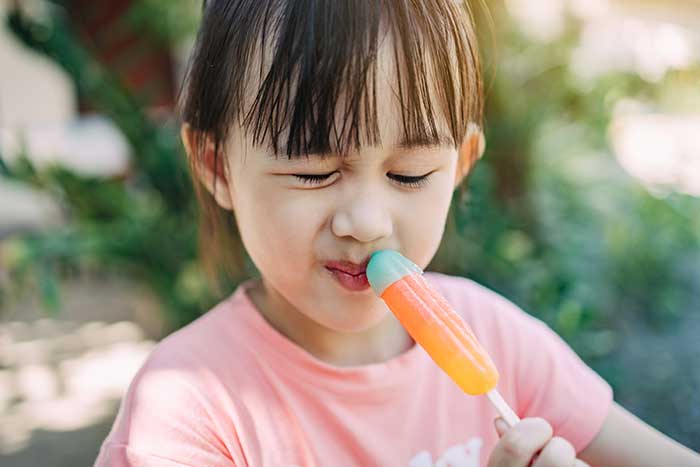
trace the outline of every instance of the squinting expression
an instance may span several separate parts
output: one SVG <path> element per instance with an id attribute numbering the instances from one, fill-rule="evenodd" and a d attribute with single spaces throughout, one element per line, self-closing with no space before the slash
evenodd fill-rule
<path id="1" fill-rule="evenodd" d="M 422 268 L 430 262 L 440 244 L 455 182 L 458 152 L 448 139 L 446 128 L 441 128 L 444 144 L 428 145 L 419 141 L 409 144 L 402 140 L 400 108 L 390 85 L 392 72 L 378 75 L 377 88 L 377 111 L 382 145 L 362 148 L 343 156 L 331 154 L 294 157 L 276 156 L 264 148 L 252 145 L 238 128 L 233 128 L 226 146 L 230 198 L 244 245 L 260 272 L 273 301 L 288 308 L 287 312 L 298 312 L 326 328 L 342 332 L 358 332 L 377 325 L 388 310 L 368 287 L 358 291 L 345 288 L 329 268 L 329 262 L 346 261 L 362 265 L 375 250 L 388 248 L 398 250 Z"/>

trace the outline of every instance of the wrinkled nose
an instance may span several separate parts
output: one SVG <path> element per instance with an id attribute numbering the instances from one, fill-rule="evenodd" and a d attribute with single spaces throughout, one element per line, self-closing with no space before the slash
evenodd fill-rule
<path id="1" fill-rule="evenodd" d="M 367 243 L 374 242 L 390 236 L 393 232 L 393 224 L 390 211 L 377 194 L 369 190 L 359 190 L 342 203 L 335 212 L 330 226 L 334 234 L 339 237 L 351 237 L 360 242 Z"/>

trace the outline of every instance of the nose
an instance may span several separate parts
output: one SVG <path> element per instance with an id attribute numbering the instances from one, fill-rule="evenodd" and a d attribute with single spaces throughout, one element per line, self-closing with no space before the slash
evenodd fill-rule
<path id="1" fill-rule="evenodd" d="M 339 237 L 351 237 L 360 242 L 368 243 L 377 241 L 383 238 L 388 237 L 393 233 L 393 226 L 392 217 L 389 209 L 378 194 L 369 189 L 355 191 L 336 210 L 332 218 L 331 227 L 333 234 Z"/>

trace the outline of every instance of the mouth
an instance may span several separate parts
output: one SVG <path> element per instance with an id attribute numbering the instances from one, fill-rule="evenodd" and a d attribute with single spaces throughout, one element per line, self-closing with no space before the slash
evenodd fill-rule
<path id="1" fill-rule="evenodd" d="M 369 262 L 369 258 L 368 258 L 360 264 L 349 261 L 329 261 L 324 264 L 327 269 L 336 270 L 347 274 L 356 276 L 365 273 L 367 265 Z"/>
<path id="2" fill-rule="evenodd" d="M 325 264 L 325 268 L 329 271 L 333 278 L 344 288 L 351 291 L 361 291 L 366 290 L 370 286 L 366 276 L 366 269 L 369 259 L 359 264 L 347 261 L 330 261 Z"/>

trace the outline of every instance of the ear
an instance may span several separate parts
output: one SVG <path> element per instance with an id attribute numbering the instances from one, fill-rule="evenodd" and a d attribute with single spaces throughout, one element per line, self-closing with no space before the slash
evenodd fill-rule
<path id="1" fill-rule="evenodd" d="M 485 149 L 485 137 L 480 127 L 473 123 L 469 123 L 466 135 L 458 151 L 458 159 L 457 168 L 455 176 L 455 188 L 461 183 L 466 175 L 470 172 L 476 161 L 482 157 Z"/>
<path id="2" fill-rule="evenodd" d="M 225 156 L 220 149 L 218 155 L 215 154 L 215 145 L 208 135 L 194 130 L 189 124 L 185 123 L 181 127 L 181 138 L 196 177 L 214 198 L 219 206 L 226 210 L 233 210 L 233 205 L 230 194 L 230 186 L 229 181 L 230 177 L 227 176 L 227 168 L 223 161 Z M 197 153 L 199 138 L 205 138 L 206 140 L 201 146 L 202 154 L 198 155 Z"/>

